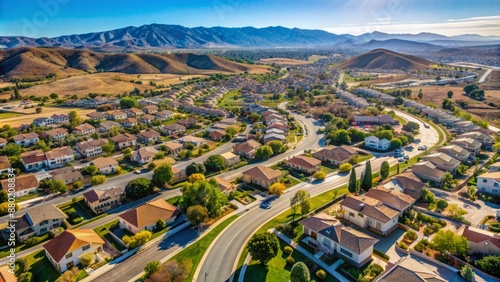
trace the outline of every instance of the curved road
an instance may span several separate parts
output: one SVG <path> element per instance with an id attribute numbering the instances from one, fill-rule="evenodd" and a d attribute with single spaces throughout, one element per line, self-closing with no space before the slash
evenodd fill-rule
<path id="1" fill-rule="evenodd" d="M 209 251 L 200 265 L 198 269 L 199 274 L 196 281 L 201 282 L 218 282 L 228 280 L 236 269 L 237 264 L 241 250 L 245 247 L 247 241 L 253 233 L 265 223 L 284 211 L 289 208 L 289 199 L 297 189 L 306 189 L 311 195 L 311 197 L 348 183 L 349 174 L 342 174 L 328 177 L 321 183 L 317 184 L 307 183 L 301 183 L 292 188 L 287 190 L 282 196 L 273 202 L 270 210 L 255 208 L 242 215 L 238 218 L 220 234 L 217 240 L 213 242 Z M 426 129 L 421 121 L 405 113 L 399 111 L 395 111 L 397 115 L 402 117 L 409 121 L 417 122 L 421 127 L 421 134 L 415 137 L 420 140 L 419 145 L 426 145 L 430 148 L 437 143 L 439 139 L 438 133 L 431 127 Z M 371 161 L 373 171 L 379 170 L 382 162 L 387 160 L 392 165 L 398 162 L 394 157 L 380 157 Z M 411 158 L 423 152 L 416 150 L 406 152 Z M 365 165 L 363 164 L 356 168 L 357 175 L 360 175 Z"/>

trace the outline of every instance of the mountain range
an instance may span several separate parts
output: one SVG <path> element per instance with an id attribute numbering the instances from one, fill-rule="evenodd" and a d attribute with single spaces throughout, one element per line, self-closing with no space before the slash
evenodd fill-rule
<path id="1" fill-rule="evenodd" d="M 108 31 L 69 35 L 50 38 L 32 38 L 20 36 L 0 36 L 0 47 L 9 49 L 11 48 L 31 46 L 36 47 L 59 47 L 79 49 L 87 49 L 99 51 L 122 51 L 168 49 L 195 49 L 218 48 L 264 48 L 287 47 L 357 47 L 364 48 L 363 44 L 377 45 L 371 41 L 403 40 L 406 48 L 424 48 L 451 47 L 496 44 L 500 43 L 500 37 L 469 34 L 449 37 L 432 33 L 406 34 L 390 34 L 379 32 L 368 33 L 356 36 L 345 34 L 338 35 L 322 30 L 314 30 L 294 28 L 276 27 L 257 28 L 253 27 L 230 28 L 222 27 L 198 27 L 190 28 L 177 25 L 155 24 L 151 24 L 138 27 L 131 26 Z M 426 43 L 425 47 L 418 43 Z M 384 48 L 384 46 L 377 46 L 377 48 Z"/>

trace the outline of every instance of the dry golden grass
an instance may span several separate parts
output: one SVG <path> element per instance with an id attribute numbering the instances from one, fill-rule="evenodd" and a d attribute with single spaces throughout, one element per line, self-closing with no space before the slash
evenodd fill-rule
<path id="1" fill-rule="evenodd" d="M 38 114 L 35 113 L 35 108 L 27 109 L 21 109 L 18 111 L 26 114 L 24 115 L 10 118 L 0 119 L 0 127 L 4 125 L 9 125 L 15 127 L 19 126 L 23 124 L 27 124 L 31 123 L 34 119 L 42 117 L 46 117 L 50 116 L 54 114 L 68 114 L 71 110 L 76 110 L 79 116 L 84 119 L 88 118 L 85 115 L 96 110 L 91 109 L 71 108 L 43 107 L 42 113 Z"/>
<path id="2" fill-rule="evenodd" d="M 154 160 L 153 163 L 155 163 L 157 167 L 163 164 L 168 164 L 172 165 L 176 162 L 175 161 L 173 158 L 169 157 L 165 157 L 164 159 Z"/>
<path id="3" fill-rule="evenodd" d="M 314 55 L 310 55 L 312 56 L 309 56 L 308 61 L 311 62 L 315 62 L 321 59 L 327 58 L 327 56 Z"/>
<path id="4" fill-rule="evenodd" d="M 273 64 L 273 63 L 281 65 L 299 65 L 310 64 L 311 62 L 293 59 L 285 58 L 265 58 L 257 61 L 257 62 L 265 64 Z"/>

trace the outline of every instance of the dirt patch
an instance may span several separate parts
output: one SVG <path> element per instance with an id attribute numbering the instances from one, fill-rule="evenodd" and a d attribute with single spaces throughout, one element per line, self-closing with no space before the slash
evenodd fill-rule
<path id="1" fill-rule="evenodd" d="M 85 115 L 96 110 L 91 109 L 70 108 L 43 107 L 42 113 L 38 114 L 34 113 L 36 108 L 27 109 L 23 109 L 27 114 L 25 115 L 14 117 L 4 119 L 0 119 L 0 126 L 7 125 L 7 124 L 14 127 L 20 126 L 23 124 L 30 124 L 34 119 L 42 117 L 48 117 L 54 114 L 68 114 L 70 111 L 75 110 L 77 111 L 78 115 L 84 119 L 88 119 Z"/>
<path id="2" fill-rule="evenodd" d="M 482 89 L 492 90 L 496 89 L 496 90 L 500 89 L 500 70 L 495 70 L 497 71 L 493 71 L 489 74 L 484 83 L 481 84 Z M 499 96 L 496 97 L 498 97 L 500 98 Z"/>

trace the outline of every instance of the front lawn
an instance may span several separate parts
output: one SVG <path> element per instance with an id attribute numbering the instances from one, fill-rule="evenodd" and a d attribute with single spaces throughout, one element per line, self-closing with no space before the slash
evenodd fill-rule
<path id="1" fill-rule="evenodd" d="M 50 240 L 49 235 L 49 233 L 47 233 L 40 236 L 35 236 L 31 238 L 36 238 L 38 239 L 38 243 L 36 245 L 28 247 L 25 243 L 16 243 L 16 248 L 15 246 L 16 253 L 20 252 L 21 251 L 26 250 L 30 248 Z M 10 253 L 10 248 L 7 248 L 0 251 L 0 258 L 4 258 L 8 256 Z"/>
<path id="2" fill-rule="evenodd" d="M 85 205 L 84 200 L 85 199 L 81 198 L 76 201 L 72 201 L 57 207 L 63 212 L 68 215 L 70 224 L 74 225 L 78 224 L 84 220 L 89 220 L 97 216 L 96 215 L 90 208 L 89 208 Z"/>
<path id="3" fill-rule="evenodd" d="M 373 156 L 372 154 L 358 154 L 358 157 L 355 158 L 355 164 L 361 163 L 374 157 Z"/>
<path id="4" fill-rule="evenodd" d="M 29 266 L 29 270 L 33 275 L 33 281 L 42 282 L 52 282 L 57 280 L 60 275 L 59 273 L 50 262 L 45 255 L 44 249 L 23 257 L 27 259 Z"/>
<path id="5" fill-rule="evenodd" d="M 339 169 L 335 168 L 329 166 L 321 165 L 321 171 L 325 172 L 327 175 L 338 170 Z"/>
<path id="6" fill-rule="evenodd" d="M 110 229 L 119 224 L 119 220 L 117 219 L 106 224 L 93 229 L 100 237 L 105 239 L 106 240 L 115 248 L 119 251 L 121 251 L 125 249 L 113 236 L 109 234 L 109 229 Z"/>
<path id="7" fill-rule="evenodd" d="M 185 281 L 192 281 L 195 272 L 204 254 L 215 238 L 232 222 L 237 218 L 237 215 L 234 215 L 224 221 L 217 226 L 200 239 L 174 256 L 169 260 L 175 260 L 180 263 L 184 261 L 190 262 L 191 267 L 189 271 L 189 274 Z"/>
<path id="8" fill-rule="evenodd" d="M 270 261 L 267 266 L 263 266 L 257 261 L 252 260 L 249 264 L 245 273 L 244 282 L 260 282 L 264 281 L 275 282 L 286 282 L 290 281 L 290 276 L 291 266 L 286 264 L 286 258 L 289 256 L 283 252 L 284 247 L 288 245 L 284 241 L 280 240 L 280 247 L 277 256 Z M 296 250 L 294 250 L 291 255 L 295 262 L 304 262 L 309 267 L 312 280 L 320 281 L 315 275 L 315 271 L 312 271 L 312 266 L 315 264 L 303 255 L 303 254 Z M 324 281 L 330 282 L 333 281 L 337 281 L 335 278 L 328 274 Z M 318 270 L 321 269 L 316 266 Z"/>

